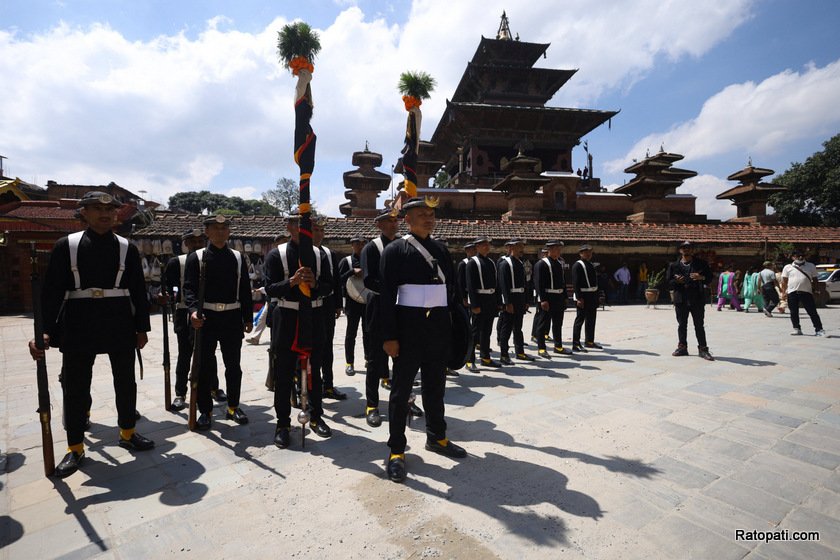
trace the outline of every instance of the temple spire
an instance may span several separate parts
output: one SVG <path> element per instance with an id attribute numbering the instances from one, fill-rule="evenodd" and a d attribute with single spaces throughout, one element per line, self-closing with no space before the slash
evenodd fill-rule
<path id="1" fill-rule="evenodd" d="M 507 17 L 505 12 L 503 11 L 499 28 L 497 32 L 496 40 L 512 40 L 512 36 L 509 25 L 509 21 Z"/>

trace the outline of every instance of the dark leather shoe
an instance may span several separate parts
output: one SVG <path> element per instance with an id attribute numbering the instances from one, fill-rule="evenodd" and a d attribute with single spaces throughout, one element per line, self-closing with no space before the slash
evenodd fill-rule
<path id="1" fill-rule="evenodd" d="M 211 419 L 210 415 L 202 413 L 199 416 L 196 422 L 196 429 L 204 431 L 205 430 L 209 430 L 211 426 Z"/>
<path id="2" fill-rule="evenodd" d="M 323 438 L 327 438 L 331 437 L 332 433 L 331 429 L 326 424 L 323 419 L 316 420 L 318 421 L 312 420 L 310 422 L 310 426 L 313 432 L 319 436 Z"/>
<path id="3" fill-rule="evenodd" d="M 482 358 L 481 361 L 481 365 L 487 367 L 492 367 L 496 368 L 501 367 L 501 364 L 491 359 L 487 358 L 488 359 Z"/>
<path id="4" fill-rule="evenodd" d="M 587 348 L 596 349 L 600 350 L 603 349 L 602 345 L 596 342 L 585 342 L 584 346 Z"/>
<path id="5" fill-rule="evenodd" d="M 228 397 L 223 389 L 218 389 L 211 392 L 213 399 L 218 403 L 227 402 Z"/>
<path id="6" fill-rule="evenodd" d="M 347 400 L 347 395 L 336 388 L 332 387 L 333 388 L 325 389 L 324 393 L 323 398 L 337 400 Z"/>
<path id="7" fill-rule="evenodd" d="M 176 396 L 172 403 L 171 408 L 175 410 L 182 410 L 186 408 L 187 404 L 185 400 L 185 397 L 176 395 Z"/>
<path id="8" fill-rule="evenodd" d="M 280 449 L 284 449 L 288 447 L 290 443 L 290 431 L 288 427 L 280 427 L 276 429 L 274 439 L 274 445 Z"/>
<path id="9" fill-rule="evenodd" d="M 573 344 L 573 352 L 585 353 L 589 353 L 588 352 L 582 345 L 578 344 Z"/>
<path id="10" fill-rule="evenodd" d="M 681 345 L 677 345 L 679 346 L 672 352 L 672 356 L 676 357 L 685 356 L 689 355 L 686 346 Z"/>
<path id="11" fill-rule="evenodd" d="M 345 369 L 345 372 L 347 376 L 353 376 L 357 373 L 356 372 L 354 368 L 353 365 L 347 365 Z"/>
<path id="12" fill-rule="evenodd" d="M 62 478 L 69 476 L 77 471 L 85 456 L 84 451 L 77 453 L 72 451 L 67 453 L 61 462 L 56 467 L 54 473 L 57 477 Z"/>
<path id="13" fill-rule="evenodd" d="M 373 427 L 377 427 L 381 426 L 382 422 L 380 413 L 378 409 L 371 409 L 366 415 L 366 421 L 369 426 Z"/>
<path id="14" fill-rule="evenodd" d="M 436 441 L 432 440 L 427 440 L 425 446 L 427 450 L 452 458 L 463 458 L 467 456 L 466 450 L 448 440 L 446 441 L 446 445 L 442 445 Z"/>
<path id="15" fill-rule="evenodd" d="M 456 371 L 452 369 L 447 367 L 445 370 L 445 375 L 449 377 L 458 377 L 460 374 Z"/>
<path id="16" fill-rule="evenodd" d="M 524 361 L 532 362 L 536 360 L 535 358 L 531 356 L 524 353 L 517 353 L 516 356 L 517 359 Z"/>
<path id="17" fill-rule="evenodd" d="M 480 370 L 475 363 L 476 362 L 469 362 L 465 365 L 467 366 L 467 370 L 472 373 L 478 373 L 481 371 Z"/>
<path id="18" fill-rule="evenodd" d="M 553 349 L 554 353 L 562 355 L 568 355 L 572 353 L 567 349 L 562 346 L 555 345 Z"/>
<path id="19" fill-rule="evenodd" d="M 699 351 L 698 355 L 702 358 L 708 361 L 715 361 L 715 359 L 710 353 L 707 347 L 703 348 L 700 348 Z"/>
<path id="20" fill-rule="evenodd" d="M 387 469 L 387 473 L 390 480 L 397 483 L 401 483 L 405 481 L 407 473 L 404 459 L 396 457 L 388 460 Z"/>
<path id="21" fill-rule="evenodd" d="M 424 415 L 423 410 L 418 407 L 415 403 L 410 403 L 409 406 L 409 414 L 412 416 L 417 417 L 421 417 Z"/>
<path id="22" fill-rule="evenodd" d="M 513 365 L 513 361 L 511 360 L 509 356 L 501 356 L 499 362 L 503 365 Z"/>
<path id="23" fill-rule="evenodd" d="M 386 379 L 382 378 L 380 383 L 382 388 L 388 390 L 389 392 L 392 388 L 392 385 L 390 379 Z"/>
<path id="24" fill-rule="evenodd" d="M 538 356 L 542 358 L 549 359 L 550 361 L 551 357 L 547 349 L 539 349 L 538 352 Z"/>
<path id="25" fill-rule="evenodd" d="M 155 445 L 153 441 L 135 432 L 128 440 L 120 438 L 119 443 L 120 447 L 137 451 L 143 451 L 152 449 Z"/>
<path id="26" fill-rule="evenodd" d="M 245 414 L 241 409 L 238 407 L 234 409 L 233 414 L 228 411 L 226 413 L 226 419 L 232 420 L 240 425 L 247 424 L 249 421 L 248 417 Z"/>

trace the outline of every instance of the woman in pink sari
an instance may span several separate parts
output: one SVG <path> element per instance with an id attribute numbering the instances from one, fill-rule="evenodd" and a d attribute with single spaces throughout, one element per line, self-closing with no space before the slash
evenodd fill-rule
<path id="1" fill-rule="evenodd" d="M 718 296 L 717 309 L 719 312 L 727 299 L 734 306 L 737 311 L 742 311 L 735 283 L 735 275 L 732 269 L 732 265 L 728 265 L 725 271 L 720 275 L 718 283 Z"/>

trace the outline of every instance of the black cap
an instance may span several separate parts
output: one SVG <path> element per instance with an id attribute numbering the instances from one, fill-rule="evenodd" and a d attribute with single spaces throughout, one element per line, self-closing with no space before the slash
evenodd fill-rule
<path id="1" fill-rule="evenodd" d="M 289 234 L 284 232 L 285 233 L 278 233 L 278 234 L 274 236 L 274 241 L 277 242 L 279 241 L 290 237 Z"/>
<path id="2" fill-rule="evenodd" d="M 475 247 L 475 242 L 473 241 L 469 241 L 463 245 L 464 249 L 473 248 Z"/>
<path id="3" fill-rule="evenodd" d="M 683 241 L 679 246 L 679 248 L 694 248 L 694 244 L 691 242 L 687 240 L 685 241 Z"/>
<path id="4" fill-rule="evenodd" d="M 479 236 L 472 242 L 476 245 L 483 243 L 490 243 L 492 239 L 488 236 L 484 235 L 485 236 Z"/>
<path id="5" fill-rule="evenodd" d="M 360 242 L 366 242 L 366 238 L 364 236 L 360 235 L 356 235 L 352 236 L 350 240 L 351 243 Z"/>
<path id="6" fill-rule="evenodd" d="M 558 246 L 564 246 L 564 242 L 557 240 L 550 240 L 545 243 L 546 248 L 547 247 Z"/>
<path id="7" fill-rule="evenodd" d="M 407 200 L 400 208 L 404 211 L 414 208 L 422 207 L 425 208 L 433 208 L 436 206 L 432 206 L 426 198 L 422 197 L 414 197 Z"/>
<path id="8" fill-rule="evenodd" d="M 119 207 L 122 205 L 119 201 L 109 194 L 99 191 L 91 191 L 86 193 L 85 193 L 78 203 L 78 207 L 83 207 L 96 204 L 103 204 L 115 207 Z"/>
<path id="9" fill-rule="evenodd" d="M 198 228 L 194 228 L 185 231 L 182 235 L 180 239 L 185 240 L 194 237 L 205 237 L 205 232 Z"/>
<path id="10" fill-rule="evenodd" d="M 582 244 L 579 248 L 579 252 L 590 251 L 592 251 L 592 247 L 588 244 Z"/>
<path id="11" fill-rule="evenodd" d="M 391 218 L 397 218 L 396 214 L 391 212 L 390 210 L 387 210 L 379 214 L 374 218 L 374 222 L 377 223 L 383 220 Z"/>
<path id="12" fill-rule="evenodd" d="M 525 240 L 521 238 L 513 238 L 511 239 L 505 243 L 506 246 L 510 246 L 520 244 L 525 244 Z"/>
<path id="13" fill-rule="evenodd" d="M 230 218 L 222 214 L 216 214 L 218 215 L 208 217 L 202 222 L 206 225 L 219 224 L 225 224 L 229 225 L 231 221 Z"/>

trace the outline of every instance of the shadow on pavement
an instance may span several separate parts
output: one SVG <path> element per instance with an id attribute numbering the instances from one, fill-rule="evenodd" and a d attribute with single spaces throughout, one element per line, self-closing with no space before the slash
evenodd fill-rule
<path id="1" fill-rule="evenodd" d="M 22 524 L 8 515 L 2 515 L 0 518 L 0 549 L 1 549 L 18 540 L 23 536 L 24 532 Z"/>

